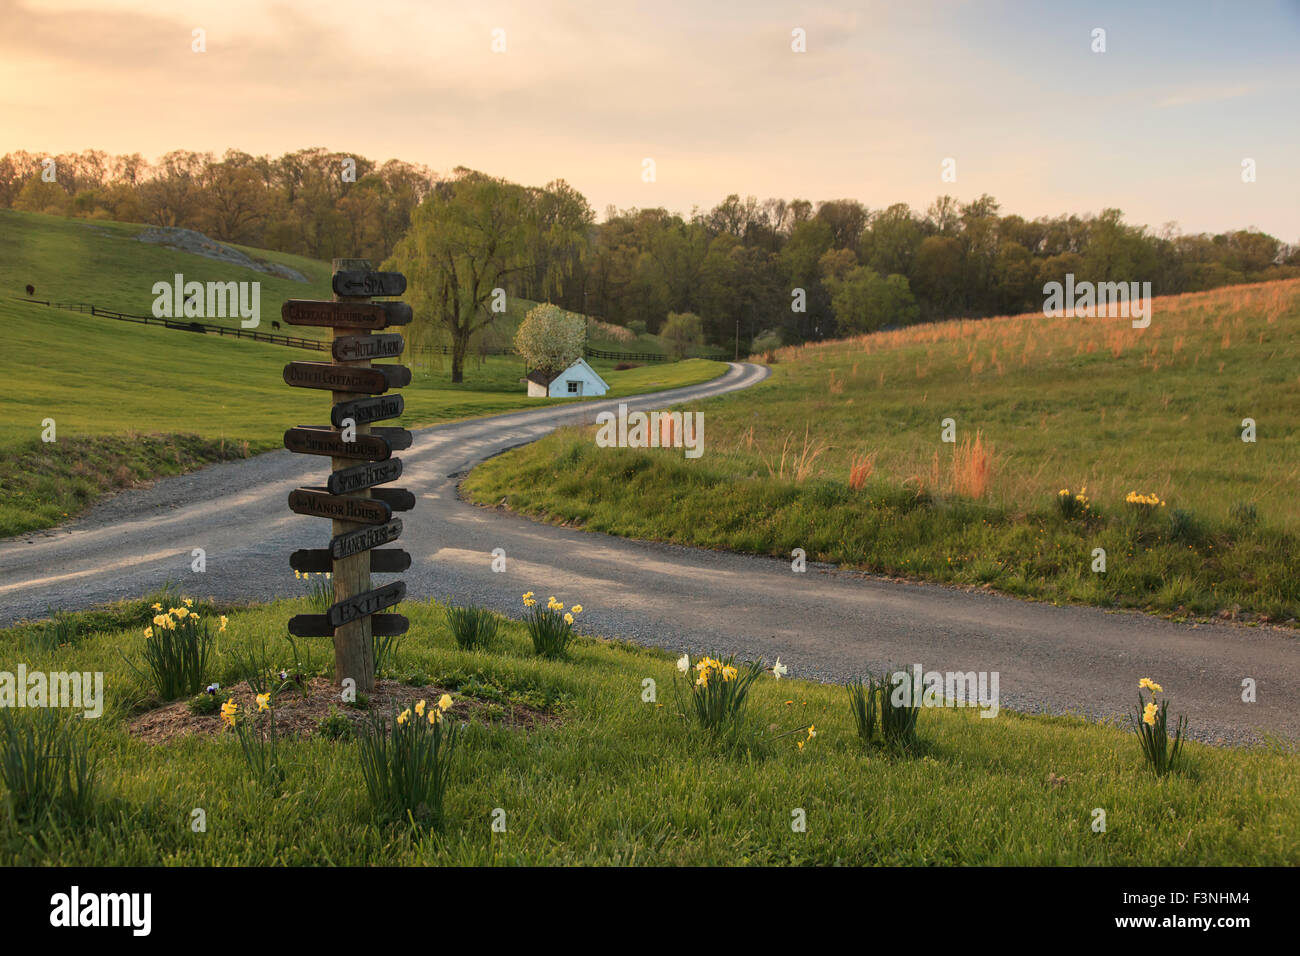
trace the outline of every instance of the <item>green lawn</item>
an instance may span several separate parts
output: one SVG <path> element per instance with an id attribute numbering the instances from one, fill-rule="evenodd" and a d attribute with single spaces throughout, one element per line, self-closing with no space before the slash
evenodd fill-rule
<path id="1" fill-rule="evenodd" d="M 562 662 L 536 658 L 520 624 L 509 623 L 490 650 L 467 653 L 455 647 L 436 605 L 403 605 L 413 624 L 386 676 L 453 693 L 461 719 L 477 701 L 457 752 L 442 835 L 375 821 L 358 766 L 356 742 L 317 738 L 282 744 L 283 788 L 255 782 L 232 734 L 148 744 L 126 730 L 131 717 L 157 705 L 118 652 L 138 661 L 149 599 L 63 619 L 61 635 L 31 623 L 0 632 L 0 669 L 104 671 L 107 675 L 106 712 L 87 726 L 102 782 L 90 811 L 31 833 L 0 811 L 0 864 L 169 865 L 637 864 L 650 865 L 864 864 L 1300 865 L 1300 757 L 1278 749 L 1232 750 L 1190 745 L 1187 771 L 1157 779 L 1144 770 L 1133 732 L 1066 718 L 1025 717 L 1006 710 L 990 721 L 969 711 L 925 709 L 919 720 L 920 751 L 907 757 L 858 744 L 842 688 L 764 675 L 751 694 L 749 727 L 759 738 L 749 750 L 723 747 L 684 719 L 674 697 L 673 654 L 583 638 Z M 265 640 L 275 666 L 290 664 L 283 622 L 306 604 L 300 600 L 233 612 L 208 675 L 228 687 L 240 677 L 233 656 Z M 551 715 L 528 731 L 500 719 L 514 703 Z M 317 671 L 330 668 L 328 642 L 313 641 Z M 206 811 L 206 833 L 190 829 L 196 807 Z M 645 679 L 656 681 L 657 702 L 642 702 Z M 1106 812 L 1106 832 L 1092 830 L 1096 807 Z M 791 829 L 796 810 L 806 812 L 806 833 Z M 795 745 L 812 723 L 817 733 L 801 751 Z M 505 833 L 491 830 L 497 809 L 504 811 Z"/>
<path id="2" fill-rule="evenodd" d="M 705 412 L 705 453 L 693 461 L 671 451 L 596 448 L 589 431 L 569 430 L 482 464 L 464 486 L 476 499 L 609 533 L 778 555 L 803 547 L 809 558 L 895 575 L 991 588 L 1034 599 L 1144 608 L 1181 617 L 1217 614 L 1285 622 L 1300 614 L 1300 418 L 1300 282 L 1294 280 L 1156 300 L 1151 327 L 1133 330 L 1128 320 L 1046 319 L 1042 315 L 930 325 L 780 352 L 768 383 L 691 407 Z M 1058 508 L 1059 491 L 1087 489 L 1089 512 L 1071 519 Z M 1134 490 L 1166 501 L 1147 516 L 1125 501 Z M 941 442 L 941 422 L 955 422 L 957 446 Z M 1240 440 L 1245 418 L 1256 422 L 1257 442 Z M 1092 571 L 1096 548 L 1106 550 L 1106 572 Z M 862 482 L 849 484 L 855 463 Z"/>
<path id="3" fill-rule="evenodd" d="M 90 504 L 102 492 L 212 461 L 281 447 L 281 436 L 287 426 L 328 422 L 329 397 L 315 390 L 290 388 L 283 383 L 280 371 L 288 361 L 325 361 L 324 353 L 137 325 L 0 299 L 0 324 L 14 348 L 0 397 L 0 536 L 51 526 Z M 518 360 L 495 356 L 466 370 L 466 383 L 451 385 L 449 366 L 438 368 L 416 358 L 413 383 L 402 391 L 407 409 L 399 424 L 416 426 L 566 401 L 528 398 L 519 382 L 524 369 Z M 613 372 L 611 362 L 593 362 L 617 396 L 706 381 L 726 370 L 722 363 L 692 360 Z M 58 444 L 41 442 L 42 421 L 54 418 Z M 147 435 L 168 436 L 161 440 L 141 441 Z"/>
<path id="4" fill-rule="evenodd" d="M 133 314 L 151 315 L 155 296 L 151 289 L 157 281 L 172 283 L 175 274 L 181 273 L 187 281 L 244 281 L 261 283 L 261 323 L 257 330 L 271 333 L 271 320 L 278 320 L 281 303 L 288 298 L 330 298 L 330 264 L 298 256 L 235 245 L 252 258 L 287 265 L 310 279 L 304 284 L 135 239 L 147 227 L 140 224 L 66 218 L 0 209 L 0 303 L 11 297 L 25 297 L 25 285 L 34 285 L 36 300 L 64 303 L 82 303 Z M 281 334 L 321 338 L 321 329 L 283 327 Z M 239 317 L 203 318 L 204 323 L 239 327 Z M 46 319 L 51 325 L 62 322 L 64 314 L 50 309 Z"/>

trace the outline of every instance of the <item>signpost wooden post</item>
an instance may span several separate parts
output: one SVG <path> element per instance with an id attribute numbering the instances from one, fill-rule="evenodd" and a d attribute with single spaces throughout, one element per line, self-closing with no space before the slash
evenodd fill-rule
<path id="1" fill-rule="evenodd" d="M 415 497 L 405 490 L 375 487 L 399 478 L 402 464 L 391 453 L 411 446 L 412 434 L 403 428 L 372 426 L 376 422 L 400 416 L 405 406 L 400 395 L 385 394 L 410 382 L 410 369 L 394 364 L 371 365 L 372 360 L 399 356 L 405 347 L 402 335 L 370 333 L 412 321 L 411 306 L 396 302 L 370 302 L 371 296 L 397 296 L 405 292 L 406 278 L 398 273 L 373 272 L 367 260 L 337 259 L 333 261 L 333 301 L 288 300 L 281 311 L 287 324 L 331 327 L 333 363 L 292 362 L 285 366 L 283 379 L 290 386 L 330 390 L 333 403 L 329 426 L 298 425 L 285 431 L 284 445 L 296 452 L 330 457 L 333 471 L 324 487 L 302 487 L 289 494 L 289 506 L 296 513 L 332 519 L 330 548 L 295 551 L 289 562 L 294 569 L 307 572 L 332 570 L 334 602 L 325 614 L 296 615 L 289 623 L 290 632 L 299 636 L 334 636 L 335 678 L 340 684 L 351 678 L 357 691 L 370 692 L 374 684 L 373 635 L 389 636 L 404 633 L 409 623 L 402 615 L 379 613 L 405 598 L 405 584 L 399 581 L 372 588 L 371 573 L 395 573 L 409 568 L 410 555 L 400 549 L 375 549 L 398 538 L 403 526 L 393 513 L 414 507 Z"/>

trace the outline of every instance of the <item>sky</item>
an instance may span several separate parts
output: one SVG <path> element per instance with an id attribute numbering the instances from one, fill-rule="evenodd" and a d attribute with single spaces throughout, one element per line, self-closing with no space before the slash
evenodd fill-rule
<path id="1" fill-rule="evenodd" d="M 585 195 L 601 219 L 606 205 L 707 210 L 729 194 L 812 199 L 856 198 L 874 210 L 901 201 L 923 210 L 941 193 L 967 200 L 991 193 L 1005 212 L 1032 217 L 1120 208 L 1128 222 L 1195 232 L 1251 227 L 1300 243 L 1300 0 L 1041 2 L 910 0 L 824 4 L 754 0 L 733 3 L 509 0 L 217 0 L 0 0 L 0 150 L 140 152 L 151 161 L 172 148 L 273 154 L 311 146 L 424 164 L 444 174 L 461 165 L 534 186 L 562 177 Z M 806 53 L 792 50 L 794 30 L 805 31 Z M 1255 182 L 1242 182 L 1245 160 L 1254 162 Z M 195 29 L 204 31 L 205 52 L 193 52 Z M 654 182 L 643 180 L 645 159 L 654 160 Z M 1094 52 L 1098 30 L 1105 30 L 1105 52 Z M 943 181 L 945 159 L 957 178 Z"/>

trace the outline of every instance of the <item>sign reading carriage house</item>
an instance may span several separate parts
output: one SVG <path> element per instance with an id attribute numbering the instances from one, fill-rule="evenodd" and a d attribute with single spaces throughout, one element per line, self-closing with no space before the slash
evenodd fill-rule
<path id="1" fill-rule="evenodd" d="M 604 395 L 610 387 L 583 358 L 579 358 L 563 371 L 551 375 L 539 370 L 531 371 L 527 377 L 528 388 L 527 393 L 529 397 L 565 397 L 598 396 Z"/>

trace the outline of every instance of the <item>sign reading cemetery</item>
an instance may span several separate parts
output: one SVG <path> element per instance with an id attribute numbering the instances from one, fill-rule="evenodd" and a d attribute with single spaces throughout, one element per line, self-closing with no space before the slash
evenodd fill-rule
<path id="1" fill-rule="evenodd" d="M 411 383 L 410 369 L 398 364 L 371 364 L 372 360 L 399 358 L 406 346 L 401 334 L 369 334 L 377 330 L 411 323 L 412 307 L 401 302 L 370 302 L 370 296 L 402 296 L 407 282 L 401 273 L 374 272 L 365 260 L 335 260 L 332 281 L 334 301 L 288 300 L 280 313 L 287 324 L 331 328 L 333 363 L 291 362 L 284 367 L 283 378 L 289 386 L 331 391 L 333 400 L 328 426 L 299 425 L 285 430 L 284 446 L 294 452 L 332 458 L 332 469 L 323 486 L 297 488 L 288 497 L 289 508 L 297 514 L 331 520 L 332 530 L 328 548 L 295 550 L 290 559 L 291 568 L 306 573 L 330 572 L 335 598 L 326 613 L 295 615 L 288 626 L 294 636 L 333 636 L 336 681 L 353 680 L 358 691 L 372 691 L 374 682 L 373 637 L 403 634 L 410 624 L 403 615 L 379 613 L 403 601 L 407 587 L 401 580 L 373 588 L 371 573 L 398 573 L 410 567 L 410 554 L 398 548 L 379 549 L 400 536 L 403 523 L 392 514 L 415 508 L 415 495 L 403 489 L 376 487 L 399 479 L 403 465 L 392 453 L 411 447 L 412 433 L 401 427 L 380 427 L 372 423 L 399 417 L 405 411 L 403 397 L 384 393 Z"/>

